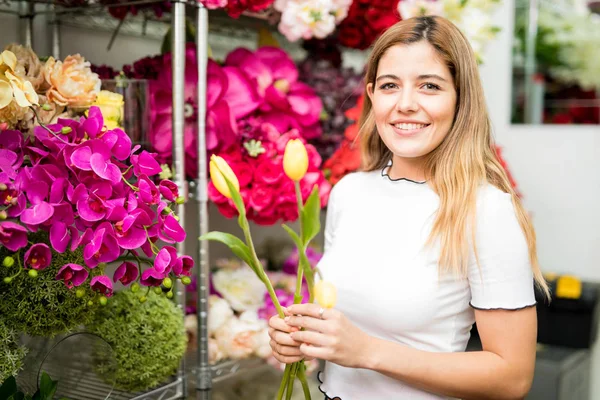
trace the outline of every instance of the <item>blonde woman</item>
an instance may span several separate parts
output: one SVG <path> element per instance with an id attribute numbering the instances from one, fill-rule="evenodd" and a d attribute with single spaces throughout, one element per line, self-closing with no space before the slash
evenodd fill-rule
<path id="1" fill-rule="evenodd" d="M 419 17 L 396 23 L 377 40 L 371 53 L 366 76 L 366 96 L 360 132 L 363 145 L 364 170 L 347 176 L 333 188 L 327 213 L 325 254 L 319 265 L 324 277 L 339 289 L 336 308 L 323 310 L 313 303 L 288 307 L 286 320 L 276 317 L 270 320 L 271 345 L 276 358 L 285 364 L 312 357 L 327 361 L 321 387 L 327 399 L 356 400 L 424 400 L 448 398 L 481 399 L 522 399 L 528 394 L 534 371 L 537 329 L 534 282 L 547 294 L 547 288 L 538 266 L 534 229 L 496 156 L 484 96 L 473 51 L 464 36 L 451 22 L 439 17 Z M 482 341 L 483 351 L 464 352 L 475 321 Z"/>

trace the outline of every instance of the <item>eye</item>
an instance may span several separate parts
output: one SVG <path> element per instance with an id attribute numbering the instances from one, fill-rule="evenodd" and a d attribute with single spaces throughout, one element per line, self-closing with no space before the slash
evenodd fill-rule
<path id="1" fill-rule="evenodd" d="M 422 84 L 422 88 L 425 88 L 426 90 L 435 91 L 442 89 L 437 85 L 433 83 L 429 82 Z"/>
<path id="2" fill-rule="evenodd" d="M 388 90 L 396 88 L 398 86 L 394 83 L 388 82 L 383 84 L 378 88 L 381 90 Z"/>

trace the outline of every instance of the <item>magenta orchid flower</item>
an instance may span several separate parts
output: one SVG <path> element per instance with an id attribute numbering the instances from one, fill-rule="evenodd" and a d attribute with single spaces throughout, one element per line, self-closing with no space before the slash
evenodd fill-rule
<path id="1" fill-rule="evenodd" d="M 166 276 L 173 270 L 182 270 L 182 260 L 179 259 L 177 255 L 177 251 L 174 247 L 170 246 L 165 246 L 160 250 L 156 256 L 154 263 L 154 269 L 159 272 Z"/>
<path id="2" fill-rule="evenodd" d="M 111 297 L 113 293 L 113 286 L 111 281 L 109 277 L 104 275 L 100 275 L 102 276 L 97 276 L 92 278 L 90 285 L 93 290 L 107 297 Z"/>
<path id="3" fill-rule="evenodd" d="M 84 184 L 80 184 L 73 190 L 72 201 L 76 202 L 78 212 L 81 219 L 91 222 L 102 220 L 106 217 L 107 211 L 107 205 L 105 200 L 112 196 L 112 186 L 107 182 L 101 182 L 94 185 L 88 190 Z"/>
<path id="4" fill-rule="evenodd" d="M 27 245 L 27 232 L 26 228 L 20 225 L 10 221 L 2 221 L 0 224 L 0 243 L 10 251 L 17 251 Z"/>
<path id="5" fill-rule="evenodd" d="M 190 276 L 191 274 L 191 270 L 193 269 L 194 265 L 194 260 L 189 256 L 186 255 L 179 257 L 180 262 L 174 265 L 173 269 L 173 273 L 177 276 L 183 276 L 181 275 Z"/>
<path id="6" fill-rule="evenodd" d="M 169 180 L 162 180 L 159 184 L 159 190 L 161 195 L 167 200 L 173 203 L 178 198 L 179 194 L 177 185 L 173 182 Z"/>
<path id="7" fill-rule="evenodd" d="M 54 207 L 45 201 L 49 193 L 48 185 L 44 182 L 38 181 L 30 181 L 26 190 L 27 197 L 32 206 L 26 209 L 21 213 L 20 218 L 21 222 L 28 225 L 38 225 L 44 223 L 52 217 L 54 212 Z"/>
<path id="8" fill-rule="evenodd" d="M 6 211 L 8 217 L 15 218 L 20 216 L 25 209 L 27 200 L 25 194 L 16 189 L 12 183 L 6 182 L 7 188 L 8 189 L 0 191 L 0 206 L 7 207 Z"/>
<path id="9" fill-rule="evenodd" d="M 69 263 L 60 268 L 55 279 L 64 281 L 65 285 L 70 289 L 76 286 L 79 286 L 86 281 L 89 275 L 88 271 L 82 266 L 74 263 Z"/>
<path id="10" fill-rule="evenodd" d="M 38 243 L 31 246 L 27 251 L 24 256 L 24 262 L 25 266 L 34 269 L 39 270 L 43 270 L 48 267 L 51 263 L 52 259 L 52 254 L 50 248 L 46 244 L 42 243 Z"/>
<path id="11" fill-rule="evenodd" d="M 147 175 L 149 176 L 159 174 L 162 170 L 159 163 L 155 159 L 156 153 L 150 153 L 144 150 L 138 155 L 131 155 L 131 162 L 134 168 L 133 169 L 135 175 L 139 177 L 142 175 Z"/>
<path id="12" fill-rule="evenodd" d="M 138 182 L 138 198 L 143 202 L 148 205 L 158 204 L 160 201 L 160 193 L 158 189 L 154 183 L 145 175 L 140 175 Z"/>
<path id="13" fill-rule="evenodd" d="M 171 215 L 167 215 L 164 219 L 163 223 L 160 227 L 158 233 L 158 237 L 162 240 L 168 243 L 180 242 L 185 241 L 186 233 L 181 226 L 177 220 Z"/>
<path id="14" fill-rule="evenodd" d="M 140 284 L 144 286 L 161 286 L 162 282 L 166 276 L 161 272 L 158 271 L 154 268 L 149 268 L 144 271 L 143 272 L 141 277 Z"/>
<path id="15" fill-rule="evenodd" d="M 152 220 L 144 210 L 140 208 L 125 216 L 122 220 L 115 223 L 115 235 L 119 246 L 124 249 L 132 250 L 141 247 L 147 240 L 145 226 L 149 226 L 152 224 Z"/>
<path id="16" fill-rule="evenodd" d="M 131 262 L 123 262 L 115 271 L 113 278 L 113 282 L 120 281 L 124 285 L 128 285 L 136 280 L 138 277 L 139 272 L 137 266 Z"/>
<path id="17" fill-rule="evenodd" d="M 83 253 L 84 259 L 88 267 L 95 268 L 100 262 L 111 262 L 120 256 L 120 249 L 118 243 L 111 226 L 108 222 L 100 225 L 102 228 L 99 227 L 96 231 L 92 239 L 85 247 Z"/>

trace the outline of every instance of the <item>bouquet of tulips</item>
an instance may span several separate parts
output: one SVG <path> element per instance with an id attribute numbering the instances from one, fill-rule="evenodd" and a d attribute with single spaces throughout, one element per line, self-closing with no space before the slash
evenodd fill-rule
<path id="1" fill-rule="evenodd" d="M 294 182 L 299 212 L 300 226 L 300 233 L 296 232 L 287 225 L 282 225 L 297 246 L 299 254 L 296 288 L 294 296 L 294 303 L 299 304 L 302 300 L 302 289 L 303 279 L 307 283 L 310 302 L 321 297 L 318 292 L 321 284 L 314 285 L 314 272 L 307 256 L 307 249 L 310 242 L 320 231 L 320 201 L 317 185 L 303 205 L 299 182 L 307 172 L 308 166 L 308 155 L 304 144 L 298 139 L 290 139 L 286 146 L 283 159 L 283 166 L 286 175 Z M 239 182 L 232 169 L 223 158 L 213 155 L 210 162 L 210 173 L 212 182 L 217 190 L 223 195 L 233 200 L 239 213 L 238 222 L 244 234 L 244 241 L 229 233 L 214 231 L 200 237 L 199 240 L 213 240 L 221 242 L 227 245 L 235 255 L 248 264 L 265 285 L 279 316 L 284 319 L 284 312 L 273 286 L 257 256 L 253 243 L 246 214 L 246 208 L 239 191 Z M 297 377 L 301 382 L 305 398 L 310 399 L 310 393 L 306 377 L 306 368 L 303 360 L 286 366 L 281 384 L 278 392 L 277 399 L 282 399 L 285 393 L 287 399 L 291 399 L 294 382 Z M 322 307 L 332 307 L 333 303 L 329 301 Z"/>

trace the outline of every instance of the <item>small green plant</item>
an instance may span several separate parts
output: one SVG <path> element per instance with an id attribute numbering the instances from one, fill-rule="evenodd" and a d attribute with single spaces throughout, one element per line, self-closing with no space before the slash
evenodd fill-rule
<path id="1" fill-rule="evenodd" d="M 27 353 L 27 348 L 18 345 L 18 331 L 14 330 L 0 315 L 0 383 L 10 376 L 16 376 L 23 366 L 23 360 Z M 4 399 L 1 396 L 0 399 Z"/>
<path id="2" fill-rule="evenodd" d="M 11 376 L 4 381 L 0 387 L 0 399 L 7 400 L 53 400 L 57 389 L 58 381 L 53 381 L 47 373 L 43 372 L 40 383 L 39 389 L 32 395 L 27 394 L 19 390 L 15 377 Z M 68 400 L 65 398 L 61 398 L 61 400 Z"/>

